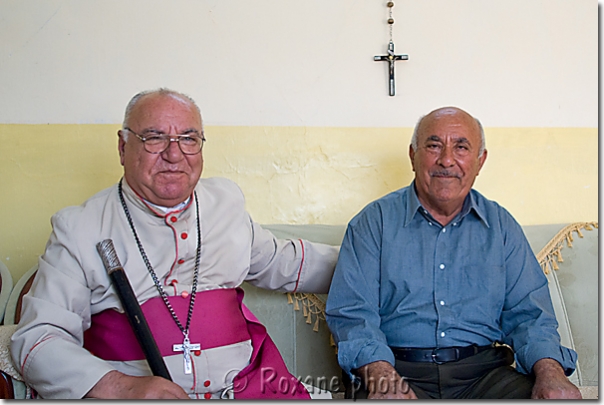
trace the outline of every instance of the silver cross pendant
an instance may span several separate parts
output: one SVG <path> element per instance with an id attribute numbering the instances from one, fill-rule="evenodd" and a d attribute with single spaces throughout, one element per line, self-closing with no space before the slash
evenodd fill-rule
<path id="1" fill-rule="evenodd" d="M 197 344 L 191 344 L 187 334 L 185 334 L 184 339 L 182 344 L 173 344 L 173 351 L 178 352 L 183 351 L 183 358 L 184 374 L 192 374 L 192 366 L 191 351 L 200 350 L 200 344 L 196 343 Z"/>

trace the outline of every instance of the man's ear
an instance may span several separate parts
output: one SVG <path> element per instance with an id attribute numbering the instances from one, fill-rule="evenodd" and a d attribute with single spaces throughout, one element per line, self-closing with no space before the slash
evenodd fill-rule
<path id="1" fill-rule="evenodd" d="M 122 130 L 119 130 L 117 134 L 119 138 L 118 143 L 118 150 L 120 157 L 120 162 L 122 166 L 124 165 L 125 155 L 125 148 L 126 142 L 124 138 Z"/>
<path id="2" fill-rule="evenodd" d="M 486 160 L 487 156 L 487 151 L 486 148 L 483 152 L 483 153 L 479 158 L 479 167 L 478 171 L 476 175 L 478 176 Z"/>
<path id="3" fill-rule="evenodd" d="M 412 170 L 415 172 L 414 162 L 415 150 L 414 150 L 412 145 L 409 145 L 409 155 L 412 167 Z"/>

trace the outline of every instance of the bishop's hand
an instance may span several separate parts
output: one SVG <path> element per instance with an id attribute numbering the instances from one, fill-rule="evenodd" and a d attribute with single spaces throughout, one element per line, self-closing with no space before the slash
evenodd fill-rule
<path id="1" fill-rule="evenodd" d="M 180 386 L 164 378 L 155 376 L 141 377 L 130 376 L 114 370 L 103 376 L 91 390 L 86 394 L 85 398 L 112 399 L 190 399 L 189 397 Z"/>

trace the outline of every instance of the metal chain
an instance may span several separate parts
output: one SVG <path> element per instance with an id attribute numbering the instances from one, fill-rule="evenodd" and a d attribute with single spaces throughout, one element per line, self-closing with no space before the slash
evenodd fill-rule
<path id="1" fill-rule="evenodd" d="M 150 263 L 137 233 L 131 216 L 124 199 L 122 188 L 122 178 L 118 185 L 118 193 L 120 201 L 135 239 L 142 258 L 153 281 L 172 317 L 183 334 L 187 338 L 189 331 L 190 323 L 192 316 L 196 294 L 200 262 L 201 242 L 200 223 L 198 201 L 196 191 L 194 194 L 197 222 L 197 242 L 196 257 L 194 273 L 191 296 L 187 317 L 186 328 L 183 327 L 168 299 L 168 297 Z"/>
<path id="2" fill-rule="evenodd" d="M 389 14 L 389 21 L 388 19 L 389 27 L 389 36 L 390 42 L 393 42 L 393 30 L 394 20 L 392 17 L 393 11 L 392 9 L 394 5 L 393 2 L 389 2 L 388 4 Z M 389 5 L 392 4 L 392 6 Z M 392 23 L 390 22 L 391 20 L 392 22 Z"/>

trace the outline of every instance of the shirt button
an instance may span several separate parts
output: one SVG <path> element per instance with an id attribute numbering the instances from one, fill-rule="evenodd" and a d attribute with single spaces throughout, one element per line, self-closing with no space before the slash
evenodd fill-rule
<path id="1" fill-rule="evenodd" d="M 441 332 L 440 336 L 443 337 L 445 337 L 445 332 Z"/>
<path id="2" fill-rule="evenodd" d="M 183 259 L 179 259 L 177 263 L 180 264 L 182 264 L 186 261 Z"/>
<path id="3" fill-rule="evenodd" d="M 178 283 L 176 279 L 172 279 L 170 282 L 170 285 L 176 285 Z"/>
<path id="4" fill-rule="evenodd" d="M 201 354 L 201 350 L 195 350 L 194 353 L 195 356 L 200 356 Z M 209 381 L 208 382 L 209 384 Z"/>
<path id="5" fill-rule="evenodd" d="M 188 234 L 185 232 L 184 231 L 181 235 L 181 237 L 183 240 L 188 238 Z"/>
<path id="6" fill-rule="evenodd" d="M 429 225 L 432 226 L 432 222 L 429 222 Z"/>
<path id="7" fill-rule="evenodd" d="M 177 223 L 177 217 L 173 216 L 170 218 L 171 222 L 175 223 L 176 221 Z"/>
<path id="8" fill-rule="evenodd" d="M 209 380 L 207 380 L 203 383 L 204 387 L 209 387 L 211 383 Z"/>
<path id="9" fill-rule="evenodd" d="M 207 399 L 211 399 L 211 394 L 210 392 L 206 392 L 204 395 L 204 398 Z"/>
<path id="10" fill-rule="evenodd" d="M 445 304 L 445 302 L 441 300 L 440 303 L 441 306 L 444 306 Z"/>
<path id="11" fill-rule="evenodd" d="M 444 269 L 445 267 L 445 265 L 444 264 L 440 264 L 439 268 L 440 266 L 440 269 Z"/>
<path id="12" fill-rule="evenodd" d="M 457 225 L 456 221 L 454 224 L 453 222 L 453 226 L 456 226 Z"/>
<path id="13" fill-rule="evenodd" d="M 186 291 L 184 291 L 181 293 L 181 297 L 186 299 L 189 295 L 190 294 Z"/>
<path id="14" fill-rule="evenodd" d="M 442 232 L 445 233 L 446 232 L 446 228 L 443 228 Z"/>

